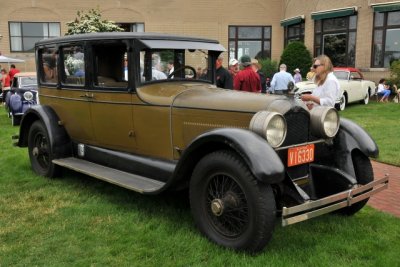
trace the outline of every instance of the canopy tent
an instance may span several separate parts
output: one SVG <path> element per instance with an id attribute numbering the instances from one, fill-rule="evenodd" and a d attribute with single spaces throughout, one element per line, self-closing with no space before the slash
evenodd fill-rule
<path id="1" fill-rule="evenodd" d="M 2 62 L 3 63 L 7 63 L 8 65 L 8 69 L 10 68 L 10 64 L 13 63 L 21 63 L 26 61 L 24 60 L 13 58 L 8 57 L 1 55 L 0 56 L 0 66 Z"/>

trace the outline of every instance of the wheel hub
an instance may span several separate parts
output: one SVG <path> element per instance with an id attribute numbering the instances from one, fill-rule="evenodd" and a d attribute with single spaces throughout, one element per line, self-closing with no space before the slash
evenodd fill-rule
<path id="1" fill-rule="evenodd" d="M 39 148 L 38 147 L 34 147 L 32 151 L 32 155 L 35 157 L 37 157 L 39 154 Z"/>
<path id="2" fill-rule="evenodd" d="M 211 203 L 211 209 L 214 215 L 217 216 L 221 216 L 223 213 L 224 209 L 224 205 L 222 200 L 220 199 L 214 199 Z"/>

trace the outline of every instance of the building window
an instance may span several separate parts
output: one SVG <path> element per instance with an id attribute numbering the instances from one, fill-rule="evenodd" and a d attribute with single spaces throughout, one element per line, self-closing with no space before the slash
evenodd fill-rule
<path id="1" fill-rule="evenodd" d="M 42 39 L 53 37 L 60 37 L 60 23 L 36 22 L 9 22 L 10 42 L 10 50 L 13 52 L 34 52 L 34 43 Z"/>
<path id="2" fill-rule="evenodd" d="M 118 26 L 124 29 L 124 32 L 144 32 L 144 23 L 117 23 Z"/>
<path id="3" fill-rule="evenodd" d="M 355 66 L 356 37 L 357 29 L 357 15 L 351 15 L 353 16 L 348 16 L 315 20 L 314 56 L 317 56 L 321 54 L 324 54 L 330 57 L 334 66 Z"/>
<path id="4" fill-rule="evenodd" d="M 400 11 L 393 12 L 374 12 L 374 25 L 373 40 L 372 63 L 372 67 L 384 67 L 388 68 L 394 60 L 400 59 Z"/>
<path id="5" fill-rule="evenodd" d="M 296 41 L 299 41 L 304 42 L 304 35 L 305 23 L 303 22 L 300 23 L 291 25 L 284 27 L 285 34 L 284 37 L 284 44 L 285 48 L 290 42 Z"/>
<path id="6" fill-rule="evenodd" d="M 248 55 L 252 58 L 271 58 L 271 26 L 229 26 L 229 58 L 234 58 L 238 59 L 244 55 Z"/>

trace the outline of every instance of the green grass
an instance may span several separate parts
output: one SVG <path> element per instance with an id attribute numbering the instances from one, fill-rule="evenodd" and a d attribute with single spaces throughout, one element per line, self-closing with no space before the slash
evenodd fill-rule
<path id="1" fill-rule="evenodd" d="M 184 193 L 178 195 L 171 193 L 158 196 L 145 196 L 66 170 L 62 178 L 50 179 L 37 176 L 31 171 L 26 149 L 12 147 L 10 136 L 18 132 L 18 127 L 11 127 L 8 118 L 0 111 L 0 163 L 0 266 L 214 266 L 400 266 L 398 254 L 400 250 L 400 219 L 373 209 L 367 206 L 354 216 L 346 218 L 330 214 L 283 228 L 277 223 L 272 241 L 262 253 L 255 255 L 234 252 L 211 243 L 198 232 L 193 223 L 187 198 Z M 367 105 L 369 106 L 351 106 L 342 114 L 351 117 L 365 115 L 365 111 L 356 116 L 356 110 L 370 108 L 381 113 L 377 108 L 394 109 L 390 106 Z M 380 136 L 378 130 L 376 138 Z"/>
<path id="2" fill-rule="evenodd" d="M 394 103 L 380 103 L 372 101 L 367 105 L 361 105 L 357 104 L 348 106 L 345 110 L 340 112 L 341 116 L 348 118 L 356 122 L 361 126 L 373 137 L 379 148 L 380 153 L 377 161 L 400 166 L 400 135 L 399 137 L 400 129 L 400 104 Z"/>

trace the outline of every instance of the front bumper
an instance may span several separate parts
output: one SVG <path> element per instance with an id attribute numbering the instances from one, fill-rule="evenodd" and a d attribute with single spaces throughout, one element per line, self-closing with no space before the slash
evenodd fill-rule
<path id="1" fill-rule="evenodd" d="M 356 185 L 352 188 L 314 201 L 309 201 L 303 204 L 287 208 L 288 207 L 283 207 L 282 212 L 282 226 L 285 226 L 296 223 L 331 212 L 349 206 L 368 198 L 373 195 L 387 188 L 388 188 L 389 176 L 385 174 L 385 177 L 376 180 L 364 185 Z"/>

